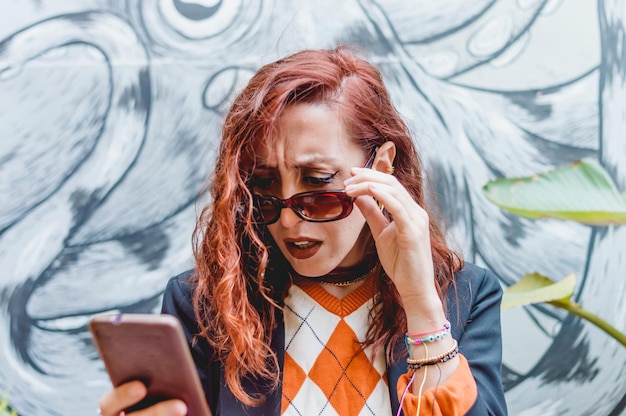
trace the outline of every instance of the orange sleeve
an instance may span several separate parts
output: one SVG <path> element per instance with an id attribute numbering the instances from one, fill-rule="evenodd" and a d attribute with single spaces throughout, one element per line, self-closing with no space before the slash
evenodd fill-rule
<path id="1" fill-rule="evenodd" d="M 476 401 L 477 395 L 477 386 L 470 370 L 468 362 L 462 354 L 459 354 L 460 362 L 458 367 L 449 379 L 443 384 L 437 387 L 430 388 L 424 392 L 421 398 L 420 413 L 426 415 L 448 416 L 465 415 Z M 411 416 L 416 415 L 418 402 L 418 397 L 409 391 L 406 395 L 402 404 L 402 408 L 405 416 Z M 400 377 L 397 384 L 398 397 L 402 400 L 402 396 L 410 380 L 408 373 Z M 429 371 L 434 368 L 436 367 L 429 367 Z M 417 379 L 413 383 L 419 382 Z"/>

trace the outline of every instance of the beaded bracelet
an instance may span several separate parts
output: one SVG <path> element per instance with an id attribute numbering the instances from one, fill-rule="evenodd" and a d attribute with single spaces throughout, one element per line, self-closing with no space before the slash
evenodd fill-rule
<path id="1" fill-rule="evenodd" d="M 433 342 L 438 341 L 442 339 L 448 335 L 450 331 L 448 324 L 447 328 L 444 324 L 444 328 L 439 332 L 434 333 L 426 337 L 419 339 L 413 339 L 414 335 L 406 334 L 406 343 L 409 344 L 419 345 L 428 342 Z"/>
<path id="2" fill-rule="evenodd" d="M 451 327 L 449 321 L 446 321 L 441 329 L 436 330 L 426 331 L 414 334 L 406 334 L 405 339 L 405 343 L 408 349 L 409 344 L 419 345 L 428 342 L 433 342 L 438 341 L 449 334 Z M 414 339 L 414 337 L 419 337 L 428 334 L 432 334 L 426 337 Z"/>
<path id="3" fill-rule="evenodd" d="M 422 359 L 415 359 L 407 358 L 408 369 L 417 370 L 423 367 L 440 363 L 444 363 L 450 360 L 456 356 L 459 352 L 457 340 L 453 340 L 453 347 L 446 352 L 436 356 Z"/>
<path id="4" fill-rule="evenodd" d="M 441 332 L 448 331 L 450 330 L 451 326 L 449 321 L 446 321 L 443 326 L 443 327 L 438 329 L 426 331 L 421 332 L 413 334 L 409 334 L 407 333 L 406 335 L 411 338 L 424 336 L 425 335 L 437 332 Z"/>

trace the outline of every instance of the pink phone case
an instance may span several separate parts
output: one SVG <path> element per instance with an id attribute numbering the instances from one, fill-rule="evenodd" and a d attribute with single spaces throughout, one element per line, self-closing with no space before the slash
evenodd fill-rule
<path id="1" fill-rule="evenodd" d="M 188 405 L 188 416 L 211 416 L 190 351 L 179 322 L 175 317 L 167 315 L 133 314 L 119 314 L 117 315 L 99 315 L 92 318 L 89 325 L 94 341 L 114 387 L 132 380 L 141 380 L 148 387 L 148 397 L 138 404 L 126 410 L 127 413 L 141 409 L 163 400 L 175 398 L 183 400 Z"/>

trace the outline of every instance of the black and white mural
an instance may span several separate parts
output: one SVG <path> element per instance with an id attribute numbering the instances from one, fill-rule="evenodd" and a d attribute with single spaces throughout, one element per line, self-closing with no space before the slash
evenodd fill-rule
<path id="1" fill-rule="evenodd" d="M 575 299 L 620 329 L 626 331 L 626 227 L 591 227 L 556 221 L 534 221 L 508 215 L 482 198 L 481 187 L 491 178 L 534 174 L 589 155 L 602 162 L 622 191 L 626 191 L 626 3 L 622 0 L 87 0 L 1 0 L 0 5 L 0 393 L 21 416 L 94 414 L 98 396 L 110 386 L 85 325 L 92 314 L 108 311 L 157 312 L 167 278 L 191 266 L 191 234 L 197 209 L 196 194 L 212 165 L 222 117 L 234 94 L 260 65 L 305 47 L 332 47 L 341 42 L 359 45 L 382 71 L 398 107 L 409 121 L 456 241 L 468 259 L 493 269 L 506 287 L 533 270 L 558 279 L 574 271 L 579 281 Z M 594 327 L 546 306 L 503 311 L 505 386 L 511 415 L 620 415 L 626 407 L 626 350 Z"/>

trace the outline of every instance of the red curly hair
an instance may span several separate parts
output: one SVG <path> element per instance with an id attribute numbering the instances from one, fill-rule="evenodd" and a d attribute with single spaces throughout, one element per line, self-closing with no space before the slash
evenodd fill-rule
<path id="1" fill-rule="evenodd" d="M 226 383 L 234 395 L 245 405 L 259 405 L 264 398 L 244 391 L 242 381 L 244 377 L 267 380 L 275 387 L 279 385 L 280 379 L 277 356 L 270 347 L 272 333 L 280 319 L 282 300 L 290 282 L 286 272 L 288 265 L 255 213 L 250 183 L 255 161 L 254 151 L 262 144 L 272 140 L 275 124 L 285 108 L 292 103 L 324 103 L 335 107 L 342 116 L 352 138 L 367 154 L 386 141 L 391 141 L 396 145 L 395 175 L 419 205 L 426 208 L 421 163 L 407 127 L 392 104 L 379 71 L 344 46 L 331 50 L 305 50 L 262 67 L 235 99 L 225 118 L 220 149 L 209 189 L 212 200 L 201 212 L 194 233 L 195 279 L 196 285 L 193 300 L 201 336 L 206 338 L 225 367 Z M 374 308 L 366 343 L 379 350 L 395 343 L 406 331 L 406 318 L 395 287 L 379 265 L 378 294 L 377 301 L 381 307 Z M 447 246 L 444 234 L 434 216 L 429 214 L 431 243 L 437 288 L 441 299 L 453 282 L 454 274 L 462 265 L 461 257 Z M 388 360 L 393 360 L 393 353 L 387 348 Z"/>

